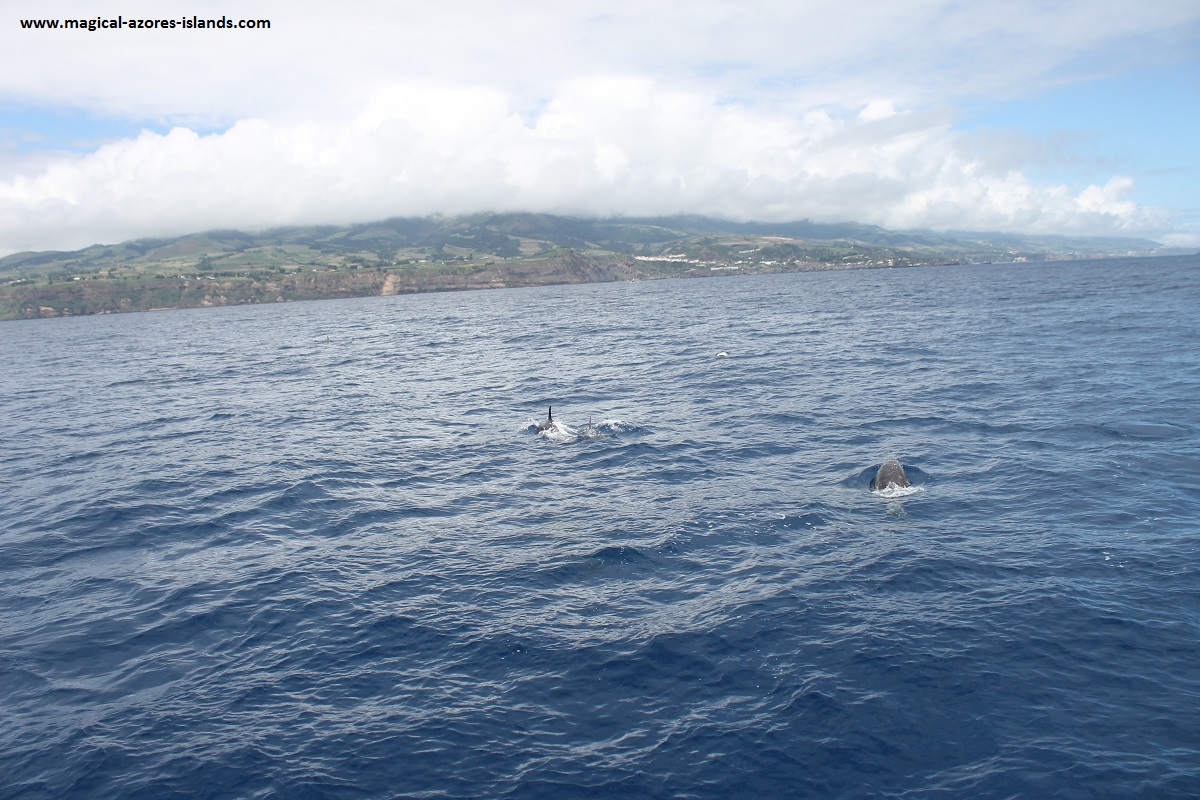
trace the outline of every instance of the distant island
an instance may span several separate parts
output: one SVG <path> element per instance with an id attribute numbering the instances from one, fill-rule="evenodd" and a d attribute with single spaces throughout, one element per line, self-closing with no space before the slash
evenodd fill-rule
<path id="1" fill-rule="evenodd" d="M 0 258 L 0 320 L 440 291 L 684 277 L 725 277 L 739 274 L 1154 255 L 1173 252 L 1150 240 L 973 233 L 898 232 L 856 223 L 738 223 L 693 216 L 592 220 L 531 213 L 507 213 L 453 217 L 401 218 L 350 226 L 296 226 L 255 233 L 219 230 L 167 239 L 143 239 L 110 246 L 96 245 L 73 252 L 25 252 Z"/>

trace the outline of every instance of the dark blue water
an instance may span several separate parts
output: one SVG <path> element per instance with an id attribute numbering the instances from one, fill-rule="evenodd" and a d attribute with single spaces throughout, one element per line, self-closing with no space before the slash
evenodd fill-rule
<path id="1" fill-rule="evenodd" d="M 0 332 L 0 798 L 355 798 L 1200 797 L 1200 257 L 787 275 L 467 293 L 3 323 Z M 890 500 L 868 490 L 874 467 L 890 454 L 902 458 L 918 491 Z M 533 430 L 550 403 L 567 429 L 548 439 Z"/>

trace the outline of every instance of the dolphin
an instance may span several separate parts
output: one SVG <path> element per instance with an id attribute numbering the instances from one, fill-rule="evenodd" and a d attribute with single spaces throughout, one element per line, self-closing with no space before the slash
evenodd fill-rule
<path id="1" fill-rule="evenodd" d="M 551 429 L 555 427 L 555 423 L 552 417 L 552 406 L 548 406 L 548 411 L 547 420 L 537 424 L 537 432 L 543 432 Z"/>
<path id="2" fill-rule="evenodd" d="M 581 429 L 581 435 L 591 438 L 599 437 L 601 433 L 598 427 L 595 425 L 591 416 L 589 416 L 588 424 Z"/>
<path id="3" fill-rule="evenodd" d="M 903 488 L 911 485 L 902 465 L 894 458 L 888 458 L 882 464 L 870 484 L 870 490 L 881 490 L 893 486 Z"/>

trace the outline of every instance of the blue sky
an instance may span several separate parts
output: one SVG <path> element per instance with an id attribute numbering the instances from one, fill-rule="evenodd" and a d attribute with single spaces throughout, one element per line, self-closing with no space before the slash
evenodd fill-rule
<path id="1" fill-rule="evenodd" d="M 1049 146 L 1045 162 L 1031 157 L 1024 166 L 1031 176 L 1050 181 L 1094 180 L 1113 170 L 1135 177 L 1134 198 L 1140 203 L 1179 210 L 1193 225 L 1200 220 L 1200 80 L 1200 58 L 1158 69 L 1135 71 L 1109 78 L 1083 81 L 1000 102 L 981 100 L 967 110 L 958 126 L 962 130 L 1008 131 Z"/>
<path id="2" fill-rule="evenodd" d="M 236 9 L 212 0 L 124 0 L 119 6 L 66 0 L 51 9 L 29 0 L 10 0 L 0 21 L 0 252 L 65 248 L 215 228 L 362 221 L 399 215 L 514 209 L 588 215 L 699 213 L 735 219 L 855 220 L 898 228 L 963 229 L 1146 237 L 1172 245 L 1200 247 L 1200 146 L 1200 5 L 1192 0 L 1059 2 L 926 0 L 761 0 L 640 3 L 446 0 L 435 5 L 361 0 L 344 4 L 243 0 Z M 271 29 L 248 31 L 28 31 L 17 20 L 61 16 L 270 18 Z"/>

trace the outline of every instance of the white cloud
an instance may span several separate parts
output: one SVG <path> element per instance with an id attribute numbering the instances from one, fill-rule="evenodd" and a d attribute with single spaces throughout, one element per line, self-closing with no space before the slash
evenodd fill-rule
<path id="1" fill-rule="evenodd" d="M 1192 233 L 1181 232 L 1167 234 L 1161 237 L 1162 244 L 1168 247 L 1185 248 L 1192 248 L 1200 250 L 1200 235 Z"/>
<path id="2" fill-rule="evenodd" d="M 959 136 L 937 119 L 898 115 L 877 119 L 816 113 L 796 120 L 693 93 L 660 89 L 645 79 L 594 79 L 570 83 L 531 120 L 516 112 L 506 95 L 489 87 L 398 85 L 379 90 L 354 117 L 338 121 L 279 124 L 245 119 L 222 133 L 201 136 L 183 127 L 115 142 L 85 156 L 62 159 L 36 175 L 0 182 L 0 224 L 8 249 L 28 248 L 71 231 L 67 247 L 154 233 L 180 233 L 211 227 L 262 227 L 293 223 L 342 222 L 398 215 L 504 210 L 558 211 L 585 214 L 664 214 L 688 211 L 740 219 L 855 219 L 896 227 L 936 227 L 1075 231 L 1141 231 L 1158 223 L 1150 213 L 1125 199 L 1132 181 L 1121 177 L 1075 194 L 1060 186 L 1036 186 L 1018 172 L 998 172 L 959 150 Z"/>
<path id="3" fill-rule="evenodd" d="M 0 39 L 6 59 L 24 68 L 0 71 L 0 96 L 158 118 L 273 116 L 293 112 L 308 118 L 398 79 L 496 85 L 532 102 L 549 95 L 559 80 L 611 74 L 637 74 L 671 86 L 759 100 L 859 108 L 882 97 L 902 107 L 943 103 L 984 92 L 1015 93 L 1064 78 L 1193 52 L 1200 11 L 1193 0 L 1077 0 L 1048 4 L 1040 0 L 970 3 L 952 0 L 768 0 L 619 3 L 603 0 L 495 2 L 491 0 L 444 0 L 438 4 L 373 0 L 333 4 L 311 0 L 243 0 L 235 5 L 207 0 L 124 0 L 119 7 L 100 9 L 90 0 L 65 0 L 49 7 L 39 0 L 8 1 Z M 271 19 L 267 31 L 26 31 L 14 22 L 22 17 L 116 15 L 128 18 L 200 16 Z"/>
<path id="4" fill-rule="evenodd" d="M 1145 56 L 1147 38 L 1164 59 L 1192 44 L 1200 10 L 1192 0 L 971 4 L 941 0 L 871 0 L 849 5 L 834 0 L 615 4 L 590 0 L 565 5 L 536 0 L 515 4 L 453 0 L 436 4 L 239 2 L 236 9 L 207 0 L 130 1 L 117 10 L 127 17 L 229 16 L 272 19 L 271 31 L 30 32 L 9 21 L 0 30 L 0 58 L 22 69 L 0 69 L 0 98 L 165 122 L 175 128 L 110 142 L 83 155 L 34 154 L 0 180 L 0 253 L 212 228 L 362 220 L 397 215 L 517 209 L 586 214 L 702 213 L 741 219 L 853 219 L 891 226 L 1151 233 L 1169 228 L 1163 215 L 1133 204 L 1127 177 L 1085 187 L 1034 184 L 1009 149 L 1004 159 L 955 129 L 944 108 L 979 93 L 1011 94 Z M 5 13 L 9 17 L 96 16 L 93 2 L 65 2 L 53 8 L 20 0 Z"/>

